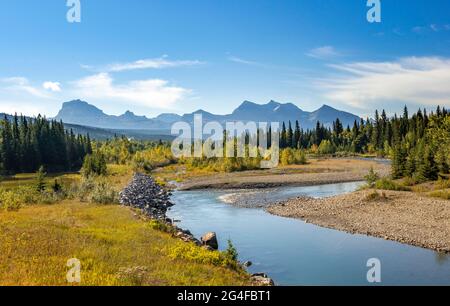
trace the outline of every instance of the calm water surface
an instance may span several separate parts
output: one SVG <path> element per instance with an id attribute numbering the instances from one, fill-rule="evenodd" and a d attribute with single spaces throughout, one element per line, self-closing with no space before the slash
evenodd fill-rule
<path id="1" fill-rule="evenodd" d="M 266 213 L 263 209 L 240 208 L 222 202 L 227 194 L 235 191 L 210 191 L 186 191 L 174 193 L 173 200 L 176 204 L 169 213 L 170 217 L 182 221 L 178 224 L 183 228 L 188 229 L 197 237 L 214 230 L 218 235 L 221 248 L 226 248 L 227 240 L 231 239 L 239 251 L 241 261 L 252 260 L 253 266 L 249 268 L 249 272 L 267 272 L 279 285 L 367 285 L 366 275 L 368 270 L 366 263 L 369 258 L 379 258 L 382 263 L 382 285 L 393 285 L 420 284 L 426 285 L 450 284 L 450 257 L 431 251 L 381 239 L 359 235 L 353 235 L 312 225 L 299 220 L 283 218 Z M 290 187 L 274 189 L 269 193 L 272 200 L 279 200 L 304 195 L 315 197 L 326 197 L 353 191 L 358 187 L 360 182 L 309 187 Z"/>

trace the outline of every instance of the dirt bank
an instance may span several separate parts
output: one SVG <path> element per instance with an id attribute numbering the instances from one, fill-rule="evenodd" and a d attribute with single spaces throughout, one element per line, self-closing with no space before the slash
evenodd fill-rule
<path id="1" fill-rule="evenodd" d="M 300 198 L 273 205 L 267 209 L 270 213 L 281 216 L 301 219 L 320 226 L 349 232 L 368 235 L 444 252 L 450 252 L 450 201 L 426 197 L 410 192 L 404 192 L 384 191 L 386 198 L 382 197 L 374 200 L 368 200 L 368 196 L 374 191 L 365 190 L 335 197 L 322 199 Z M 383 193 L 378 191 L 380 195 Z"/>
<path id="2" fill-rule="evenodd" d="M 211 175 L 190 178 L 183 182 L 179 188 L 181 190 L 218 189 L 253 189 L 277 187 L 290 185 L 295 186 L 307 186 L 350 182 L 361 181 L 372 166 L 381 176 L 389 175 L 390 167 L 388 164 L 370 160 L 350 159 L 324 159 L 322 160 L 312 160 L 306 165 L 300 165 L 266 170 L 226 173 L 215 173 Z"/>

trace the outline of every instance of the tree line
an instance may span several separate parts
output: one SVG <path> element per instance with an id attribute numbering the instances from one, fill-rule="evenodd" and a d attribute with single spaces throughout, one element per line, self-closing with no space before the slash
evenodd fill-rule
<path id="1" fill-rule="evenodd" d="M 9 174 L 25 172 L 35 172 L 43 165 L 47 171 L 55 172 L 79 170 L 82 165 L 85 156 L 92 153 L 91 141 L 89 136 L 75 135 L 72 130 L 69 131 L 65 130 L 63 123 L 52 120 L 48 120 L 44 117 L 30 118 L 16 115 L 9 117 L 5 116 L 0 121 L 0 171 L 4 174 Z"/>
<path id="2" fill-rule="evenodd" d="M 445 108 L 437 107 L 436 111 L 428 114 L 426 110 L 419 110 L 410 116 L 406 105 L 401 116 L 395 115 L 389 119 L 384 110 L 380 113 L 376 110 L 374 119 L 355 121 L 352 127 L 344 127 L 339 119 L 333 122 L 332 127 L 326 127 L 318 121 L 315 129 L 305 131 L 301 129 L 300 124 L 297 120 L 294 127 L 291 122 L 283 123 L 280 135 L 280 148 L 289 148 L 304 149 L 319 153 L 332 154 L 339 152 L 349 152 L 359 154 L 375 154 L 381 157 L 388 157 L 392 159 L 392 174 L 394 178 L 411 177 L 420 181 L 437 179 L 439 175 L 448 175 L 450 166 L 450 114 Z"/>

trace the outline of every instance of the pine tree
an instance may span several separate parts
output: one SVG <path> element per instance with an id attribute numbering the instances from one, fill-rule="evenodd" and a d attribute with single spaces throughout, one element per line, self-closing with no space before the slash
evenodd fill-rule
<path id="1" fill-rule="evenodd" d="M 36 189 L 38 192 L 42 192 L 45 190 L 46 186 L 45 181 L 46 173 L 43 166 L 40 166 L 40 167 L 36 174 L 36 181 L 37 181 L 36 185 Z"/>

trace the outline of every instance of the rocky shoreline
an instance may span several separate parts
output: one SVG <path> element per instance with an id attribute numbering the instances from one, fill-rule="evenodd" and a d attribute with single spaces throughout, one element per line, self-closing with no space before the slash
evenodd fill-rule
<path id="1" fill-rule="evenodd" d="M 171 193 L 163 188 L 151 177 L 141 173 L 135 173 L 131 181 L 120 194 L 120 204 L 134 208 L 144 213 L 145 217 L 152 220 L 156 220 L 169 228 L 175 238 L 179 239 L 187 243 L 191 243 L 204 248 L 210 251 L 217 251 L 219 247 L 216 233 L 212 232 L 207 233 L 199 240 L 188 230 L 182 229 L 176 226 L 174 221 L 166 216 L 168 209 L 174 205 L 170 200 Z M 273 286 L 275 282 L 263 273 L 251 274 L 251 279 L 256 286 Z M 246 263 L 241 263 L 242 267 L 247 267 L 252 264 L 248 262 Z"/>
<path id="2" fill-rule="evenodd" d="M 370 197 L 374 194 L 374 190 L 364 190 L 334 197 L 321 199 L 303 198 L 294 199 L 274 204 L 267 208 L 268 212 L 279 216 L 300 219 L 313 224 L 350 233 L 367 235 L 446 253 L 450 253 L 450 202 L 446 200 L 427 197 L 411 192 L 385 191 L 378 191 L 379 197 Z"/>

